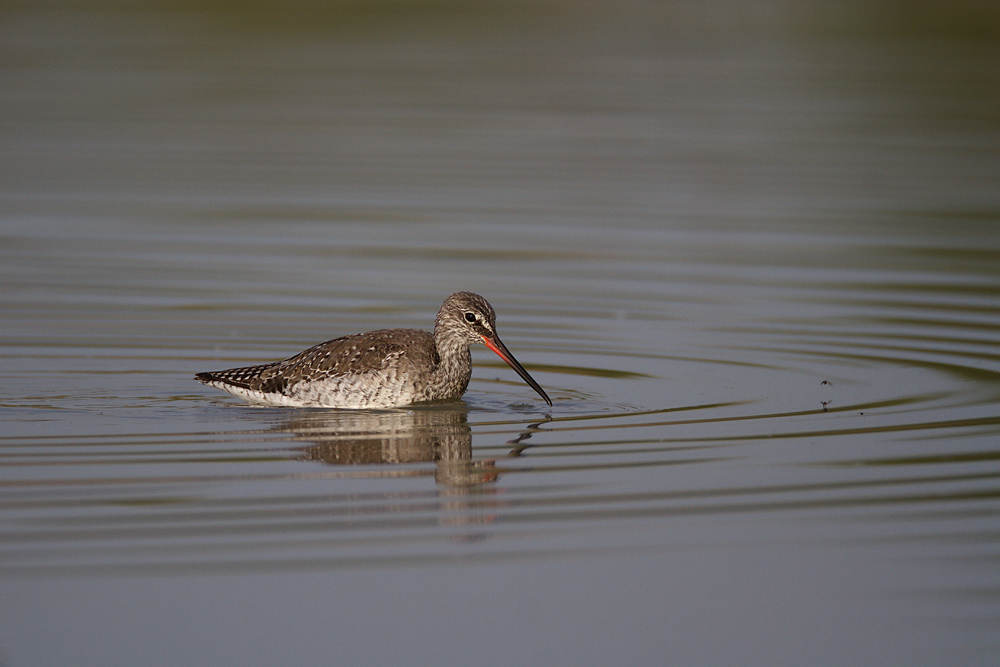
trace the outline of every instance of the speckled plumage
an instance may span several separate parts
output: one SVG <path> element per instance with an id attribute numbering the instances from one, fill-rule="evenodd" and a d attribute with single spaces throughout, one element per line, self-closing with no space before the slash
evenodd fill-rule
<path id="1" fill-rule="evenodd" d="M 495 313 L 484 297 L 468 292 L 458 292 L 446 298 L 437 315 L 434 334 L 417 329 L 387 329 L 346 336 L 321 343 L 285 360 L 272 363 L 197 374 L 195 379 L 249 401 L 271 405 L 307 407 L 363 408 L 391 408 L 420 402 L 459 399 L 466 390 L 471 376 L 470 343 L 484 343 L 502 358 L 551 405 L 549 398 L 503 345 L 495 331 Z"/>

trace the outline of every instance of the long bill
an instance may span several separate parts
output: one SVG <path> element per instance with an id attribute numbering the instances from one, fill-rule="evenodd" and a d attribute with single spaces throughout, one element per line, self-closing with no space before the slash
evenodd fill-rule
<path id="1" fill-rule="evenodd" d="M 492 339 L 482 335 L 481 337 L 485 345 L 502 359 L 513 369 L 519 374 L 521 378 L 539 394 L 551 408 L 552 402 L 540 385 L 533 379 L 519 362 L 514 357 L 498 337 L 494 336 Z"/>

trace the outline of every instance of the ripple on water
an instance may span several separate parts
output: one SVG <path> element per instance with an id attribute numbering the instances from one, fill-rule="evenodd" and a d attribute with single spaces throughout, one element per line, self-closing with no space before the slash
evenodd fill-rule
<path id="1" fill-rule="evenodd" d="M 1000 482 L 1000 333 L 1000 292 L 992 275 L 894 264 L 860 266 L 855 256 L 826 257 L 819 269 L 794 252 L 810 245 L 802 239 L 755 257 L 734 238 L 686 236 L 694 250 L 683 265 L 638 261 L 636 273 L 620 266 L 625 251 L 588 254 L 585 273 L 571 271 L 572 251 L 555 258 L 551 294 L 521 293 L 516 287 L 491 295 L 504 339 L 554 400 L 550 410 L 504 364 L 476 351 L 474 377 L 463 403 L 387 411 L 297 410 L 253 407 L 207 391 L 191 379 L 192 371 L 282 358 L 326 337 L 382 326 L 427 326 L 441 294 L 421 291 L 413 303 L 388 291 L 339 302 L 236 268 L 232 281 L 259 287 L 254 298 L 232 305 L 225 293 L 168 300 L 171 307 L 134 296 L 123 314 L 100 299 L 61 310 L 56 299 L 10 311 L 14 327 L 2 347 L 6 391 L 0 397 L 5 427 L 0 439 L 0 579 L 330 572 L 596 558 L 617 562 L 645 553 L 672 563 L 679 553 L 751 561 L 762 548 L 802 566 L 820 555 L 831 568 L 811 572 L 811 582 L 832 576 L 829 590 L 810 586 L 808 596 L 846 590 L 859 599 L 890 595 L 919 597 L 921 613 L 936 618 L 946 597 L 971 618 L 993 618 L 976 600 L 996 580 L 987 566 L 965 570 L 970 562 L 992 563 Z M 888 561 L 894 570 L 868 582 L 830 575 L 837 567 L 871 574 Z"/>

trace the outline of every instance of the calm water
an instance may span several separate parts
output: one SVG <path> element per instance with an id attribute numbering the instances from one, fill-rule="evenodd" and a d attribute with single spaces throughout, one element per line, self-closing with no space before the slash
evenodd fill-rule
<path id="1" fill-rule="evenodd" d="M 0 9 L 0 665 L 355 664 L 994 665 L 1000 652 L 1000 107 L 995 10 L 937 24 L 931 9 L 897 30 L 877 15 L 812 15 L 804 4 L 669 10 L 639 3 L 578 11 L 414 5 L 402 18 L 358 8 L 239 13 L 226 9 L 65 10 L 56 5 Z M 503 339 L 555 401 L 551 410 L 496 357 L 479 347 L 470 391 L 458 404 L 381 412 L 254 408 L 191 380 L 194 372 L 282 358 L 330 337 L 381 327 L 429 327 L 444 296 L 459 289 L 479 291 L 494 303 Z"/>

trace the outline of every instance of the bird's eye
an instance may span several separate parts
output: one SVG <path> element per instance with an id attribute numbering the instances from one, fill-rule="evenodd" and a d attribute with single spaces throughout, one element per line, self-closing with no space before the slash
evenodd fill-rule
<path id="1" fill-rule="evenodd" d="M 465 320 L 470 323 L 475 323 L 478 319 L 477 314 L 470 312 L 466 312 L 464 315 Z"/>

